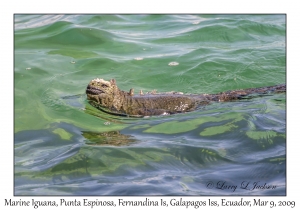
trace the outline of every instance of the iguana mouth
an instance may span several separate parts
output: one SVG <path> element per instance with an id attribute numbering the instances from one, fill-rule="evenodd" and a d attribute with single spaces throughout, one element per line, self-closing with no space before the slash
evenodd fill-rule
<path id="1" fill-rule="evenodd" d="M 102 94 L 100 93 L 104 93 L 104 91 L 96 87 L 89 85 L 88 85 L 86 90 L 86 94 L 97 95 Z"/>

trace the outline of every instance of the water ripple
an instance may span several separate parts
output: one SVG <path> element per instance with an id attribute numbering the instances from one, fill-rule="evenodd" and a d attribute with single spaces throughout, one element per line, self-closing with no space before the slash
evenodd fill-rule
<path id="1" fill-rule="evenodd" d="M 267 86 L 284 83 L 286 79 L 286 28 L 285 15 L 128 15 L 15 15 L 14 23 L 15 133 L 14 143 L 15 167 L 15 195 L 285 195 L 286 171 L 286 94 L 267 95 L 260 97 L 251 97 L 227 103 L 215 103 L 201 107 L 193 112 L 174 115 L 136 119 L 110 115 L 93 108 L 86 100 L 85 89 L 89 81 L 95 78 L 111 79 L 115 78 L 120 89 L 125 90 L 132 88 L 146 92 L 155 89 L 159 92 L 177 91 L 191 94 L 216 93 L 229 90 Z M 208 182 L 216 183 L 221 180 L 231 184 L 240 184 L 243 180 L 256 181 L 264 181 L 279 186 L 275 191 L 233 191 L 206 188 Z"/>

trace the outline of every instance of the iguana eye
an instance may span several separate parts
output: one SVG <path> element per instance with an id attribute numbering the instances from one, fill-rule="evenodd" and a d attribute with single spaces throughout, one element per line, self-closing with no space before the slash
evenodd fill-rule
<path id="1" fill-rule="evenodd" d="M 103 84 L 102 83 L 101 87 L 105 88 L 109 86 L 105 84 Z"/>

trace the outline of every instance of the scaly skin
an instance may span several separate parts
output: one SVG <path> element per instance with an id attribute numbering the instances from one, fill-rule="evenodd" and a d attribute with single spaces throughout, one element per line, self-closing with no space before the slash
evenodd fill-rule
<path id="1" fill-rule="evenodd" d="M 192 111 L 202 105 L 206 105 L 212 102 L 229 101 L 237 100 L 252 94 L 262 94 L 286 92 L 286 84 L 259 88 L 253 88 L 242 90 L 229 91 L 215 94 L 186 95 L 178 92 L 160 93 L 158 94 L 154 92 L 145 94 L 141 91 L 139 95 L 134 95 L 133 88 L 128 92 L 119 89 L 116 84 L 116 80 L 114 79 L 107 81 L 98 78 L 91 81 L 88 85 L 86 91 L 88 101 L 89 100 L 90 104 L 99 109 L 114 114 L 128 116 L 136 116 L 140 117 L 144 116 L 161 115 L 166 115 Z"/>

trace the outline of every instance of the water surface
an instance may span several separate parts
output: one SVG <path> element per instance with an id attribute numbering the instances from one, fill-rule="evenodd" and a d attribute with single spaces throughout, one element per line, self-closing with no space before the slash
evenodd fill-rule
<path id="1" fill-rule="evenodd" d="M 146 92 L 155 89 L 159 92 L 178 91 L 197 94 L 212 93 L 229 90 L 273 85 L 286 83 L 286 21 L 284 15 L 15 15 L 14 34 L 14 131 L 15 195 L 286 195 L 286 94 L 270 95 L 226 103 L 215 103 L 192 112 L 168 116 L 161 116 L 139 119 L 116 117 L 100 112 L 89 105 L 86 100 L 85 89 L 89 81 L 98 77 L 108 80 L 115 77 L 119 87 L 127 91 L 133 87 L 137 93 L 140 89 Z"/>

